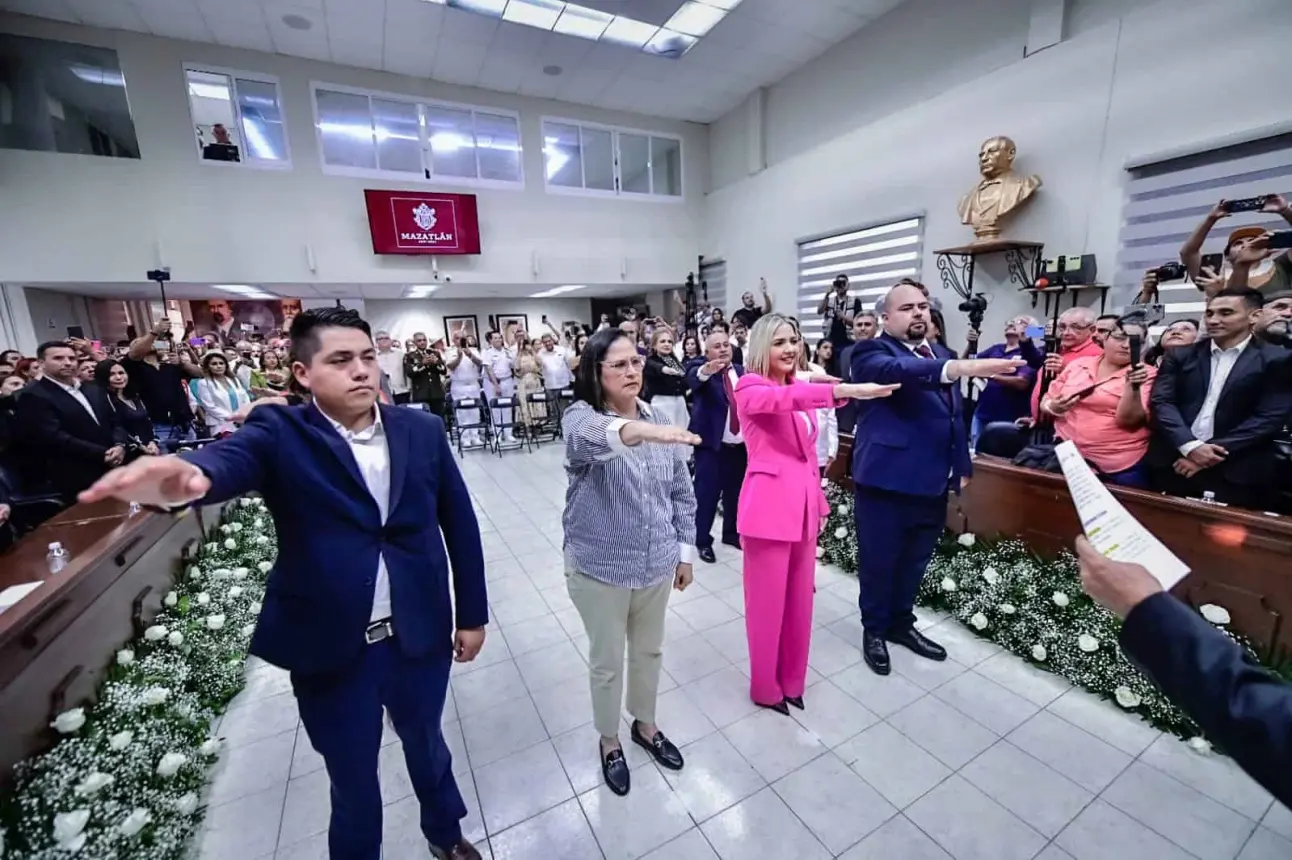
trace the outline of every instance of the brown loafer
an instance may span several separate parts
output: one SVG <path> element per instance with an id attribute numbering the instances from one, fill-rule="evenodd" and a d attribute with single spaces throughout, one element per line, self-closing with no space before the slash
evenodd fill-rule
<path id="1" fill-rule="evenodd" d="M 446 850 L 433 845 L 429 845 L 430 853 L 438 860 L 482 860 L 482 855 L 469 841 L 462 839 L 457 844 Z"/>

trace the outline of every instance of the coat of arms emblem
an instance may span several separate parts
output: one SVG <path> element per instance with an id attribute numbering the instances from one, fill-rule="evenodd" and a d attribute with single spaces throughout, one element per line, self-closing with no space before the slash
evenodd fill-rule
<path id="1" fill-rule="evenodd" d="M 418 227 L 425 231 L 432 229 L 437 222 L 436 211 L 434 208 L 428 206 L 425 202 L 421 202 L 418 206 L 413 209 L 413 217 Z"/>

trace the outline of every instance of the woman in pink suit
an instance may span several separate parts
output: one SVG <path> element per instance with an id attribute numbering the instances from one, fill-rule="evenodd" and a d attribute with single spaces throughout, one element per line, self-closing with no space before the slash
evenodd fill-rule
<path id="1" fill-rule="evenodd" d="M 747 635 L 751 665 L 751 699 L 759 705 L 788 715 L 788 703 L 802 709 L 811 632 L 816 540 L 829 508 L 821 484 L 816 451 L 817 410 L 841 405 L 844 400 L 888 396 L 897 385 L 843 384 L 831 377 L 813 376 L 809 382 L 796 378 L 801 340 L 796 326 L 786 317 L 771 312 L 756 321 L 745 349 L 745 374 L 735 387 L 737 415 L 749 458 L 739 502 L 737 527 L 742 543 Z"/>

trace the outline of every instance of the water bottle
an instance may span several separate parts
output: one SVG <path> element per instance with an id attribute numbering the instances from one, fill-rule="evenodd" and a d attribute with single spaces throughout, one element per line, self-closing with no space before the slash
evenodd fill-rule
<path id="1" fill-rule="evenodd" d="M 56 541 L 48 544 L 47 559 L 48 568 L 51 574 L 56 574 L 62 571 L 68 565 L 68 554 L 60 542 Z"/>
<path id="2" fill-rule="evenodd" d="M 1206 504 L 1215 504 L 1215 492 L 1208 490 L 1203 492 L 1202 498 L 1202 502 Z"/>
<path id="3" fill-rule="evenodd" d="M 128 516 L 134 516 L 140 513 L 141 507 L 138 502 L 130 502 L 128 510 Z"/>

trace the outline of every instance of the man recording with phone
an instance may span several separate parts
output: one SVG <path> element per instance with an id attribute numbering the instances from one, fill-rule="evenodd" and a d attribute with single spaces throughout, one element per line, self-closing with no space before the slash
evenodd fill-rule
<path id="1" fill-rule="evenodd" d="M 155 323 L 152 330 L 132 342 L 122 363 L 129 377 L 128 393 L 142 402 L 149 415 L 157 439 L 164 448 L 173 451 L 181 442 L 195 439 L 194 418 L 187 391 L 187 380 L 203 377 L 201 368 L 185 359 L 172 340 L 171 320 L 163 318 Z"/>
<path id="2" fill-rule="evenodd" d="M 1233 231 L 1227 239 L 1221 267 L 1207 266 L 1202 253 L 1202 248 L 1210 232 L 1218 222 L 1236 213 L 1250 212 L 1279 215 L 1292 225 L 1292 208 L 1281 194 L 1269 194 L 1240 200 L 1220 200 L 1181 246 L 1180 258 L 1191 280 L 1209 297 L 1227 286 L 1250 286 L 1263 292 L 1292 288 L 1292 259 L 1285 253 L 1273 256 L 1268 245 L 1253 247 L 1253 243 L 1266 236 L 1268 231 L 1258 226 L 1241 227 Z M 1229 272 L 1224 271 L 1224 263 L 1228 263 Z"/>

